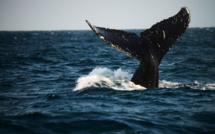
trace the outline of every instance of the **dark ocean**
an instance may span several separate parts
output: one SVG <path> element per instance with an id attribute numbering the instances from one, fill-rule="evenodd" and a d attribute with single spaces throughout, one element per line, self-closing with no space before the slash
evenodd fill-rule
<path id="1" fill-rule="evenodd" d="M 43 31 L 21 32 L 0 32 L 0 133 L 5 134 L 56 134 L 61 133 L 82 134 L 101 133 L 106 134 L 113 133 L 122 134 L 126 133 L 139 134 L 199 134 L 215 134 L 215 28 L 189 28 L 184 35 L 174 47 L 165 55 L 159 67 L 159 89 L 146 89 L 130 82 L 131 77 L 139 65 L 139 61 L 113 48 L 98 38 L 96 34 L 92 31 Z M 142 30 L 128 30 L 139 35 Z"/>

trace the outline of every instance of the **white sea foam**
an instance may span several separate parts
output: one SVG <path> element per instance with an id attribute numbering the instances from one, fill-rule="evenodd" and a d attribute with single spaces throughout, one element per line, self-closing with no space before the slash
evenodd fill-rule
<path id="1" fill-rule="evenodd" d="M 123 90 L 127 91 L 138 90 L 142 90 L 147 89 L 139 85 L 135 85 L 134 83 L 130 81 L 133 74 L 131 74 L 127 72 L 122 70 L 123 69 L 118 69 L 113 71 L 107 68 L 103 68 L 97 67 L 91 71 L 89 74 L 81 77 L 77 80 L 77 83 L 75 88 L 74 91 L 82 90 L 82 89 L 94 87 L 97 88 L 110 88 L 116 90 Z M 193 81 L 195 82 L 188 84 L 184 84 L 175 82 L 165 81 L 167 80 L 162 80 L 160 81 L 159 82 L 159 88 L 171 88 L 190 87 L 191 89 L 210 90 L 215 90 L 215 84 L 213 83 L 208 83 L 204 84 L 197 82 L 199 81 Z"/>
<path id="2" fill-rule="evenodd" d="M 210 83 L 206 84 L 206 87 L 211 90 L 215 90 L 215 83 Z M 205 90 L 205 89 L 204 88 L 204 90 Z"/>
<path id="3" fill-rule="evenodd" d="M 174 82 L 170 82 L 165 80 L 161 80 L 163 81 L 160 81 L 159 87 L 162 88 L 175 88 L 184 87 L 188 87 L 192 89 L 207 90 L 215 90 L 215 84 L 213 83 L 201 83 L 197 81 L 192 82 L 194 83 L 185 84 Z"/>
<path id="4" fill-rule="evenodd" d="M 208 83 L 204 84 L 206 83 L 201 83 L 197 81 L 193 81 L 195 82 L 189 86 L 193 89 L 209 90 L 215 90 L 215 84 L 213 83 Z"/>
<path id="5" fill-rule="evenodd" d="M 159 87 L 162 88 L 179 88 L 182 84 L 175 82 L 171 82 L 164 80 L 163 80 L 159 82 Z"/>
<path id="6" fill-rule="evenodd" d="M 94 69 L 88 75 L 80 77 L 77 81 L 77 84 L 75 89 L 73 90 L 75 91 L 91 87 L 108 88 L 114 89 L 117 90 L 125 90 L 129 91 L 134 90 L 142 90 L 147 89 L 138 85 L 136 85 L 132 82 L 130 80 L 132 76 L 132 75 L 127 72 L 123 71 L 120 69 L 115 70 L 113 71 L 107 68 L 102 68 L 98 67 Z"/>

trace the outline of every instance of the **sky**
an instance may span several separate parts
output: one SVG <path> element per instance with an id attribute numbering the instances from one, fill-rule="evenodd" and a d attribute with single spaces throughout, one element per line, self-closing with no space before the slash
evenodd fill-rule
<path id="1" fill-rule="evenodd" d="M 215 0 L 0 0 L 0 31 L 15 31 L 48 30 L 90 30 L 89 26 L 85 22 L 86 19 L 90 21 L 93 25 L 99 26 L 118 29 L 143 29 L 150 28 L 154 24 L 162 20 L 170 17 L 178 13 L 181 8 L 185 6 L 188 7 L 191 13 L 191 20 L 190 27 L 215 27 Z"/>

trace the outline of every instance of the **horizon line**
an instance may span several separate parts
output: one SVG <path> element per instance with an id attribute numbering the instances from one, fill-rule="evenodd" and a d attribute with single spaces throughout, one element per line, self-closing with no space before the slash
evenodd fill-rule
<path id="1" fill-rule="evenodd" d="M 34 32 L 38 31 L 38 32 L 42 31 L 40 32 L 45 31 L 51 31 L 49 32 L 54 31 L 91 31 L 91 29 L 65 29 L 59 30 L 61 29 L 54 29 L 56 30 L 53 29 L 51 30 L 0 30 L 0 32 L 31 32 L 36 31 Z M 127 28 L 129 29 L 125 28 L 123 29 L 115 29 L 118 30 L 145 30 L 150 28 Z M 205 27 L 188 27 L 188 29 L 197 28 L 201 28 L 199 29 L 204 28 L 215 28 L 215 26 L 207 26 Z"/>

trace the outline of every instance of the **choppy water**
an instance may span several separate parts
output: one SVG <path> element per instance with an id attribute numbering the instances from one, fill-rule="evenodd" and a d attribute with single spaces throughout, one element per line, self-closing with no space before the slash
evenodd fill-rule
<path id="1" fill-rule="evenodd" d="M 215 28 L 190 28 L 182 38 L 167 54 L 162 61 L 160 67 L 159 89 L 147 89 L 133 84 L 129 81 L 140 62 L 116 50 L 102 41 L 91 31 L 48 31 L 18 32 L 0 32 L 0 133 L 48 133 L 52 134 L 57 133 L 153 133 L 157 134 L 176 133 L 215 133 Z M 132 30 L 132 32 L 139 34 L 142 30 Z"/>

